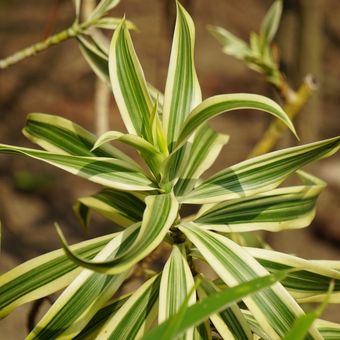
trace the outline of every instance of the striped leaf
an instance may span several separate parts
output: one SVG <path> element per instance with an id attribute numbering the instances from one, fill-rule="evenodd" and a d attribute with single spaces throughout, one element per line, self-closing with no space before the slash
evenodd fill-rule
<path id="1" fill-rule="evenodd" d="M 325 299 L 329 285 L 330 280 L 334 280 L 335 284 L 333 291 L 329 299 L 329 303 L 340 303 L 340 272 L 324 264 L 319 264 L 314 262 L 290 255 L 266 249 L 254 248 L 245 248 L 256 260 L 270 272 L 274 272 L 280 270 L 295 268 L 299 268 L 300 271 L 289 273 L 286 279 L 281 282 L 289 291 L 292 296 L 300 303 L 310 303 L 321 302 Z"/>
<path id="2" fill-rule="evenodd" d="M 194 285 L 194 280 L 186 258 L 185 250 L 183 246 L 174 245 L 172 252 L 163 270 L 160 288 L 159 301 L 158 322 L 160 323 L 177 313 Z M 192 339 L 194 330 L 192 329 L 188 331 L 184 335 L 176 339 Z M 194 304 L 196 302 L 196 298 L 195 294 L 191 294 L 189 298 L 188 305 Z"/>
<path id="3" fill-rule="evenodd" d="M 207 125 L 203 125 L 196 133 L 191 147 L 188 159 L 175 187 L 175 192 L 177 196 L 181 196 L 191 191 L 199 178 L 206 170 L 210 168 L 218 156 L 222 148 L 229 140 L 229 136 L 217 133 Z"/>
<path id="4" fill-rule="evenodd" d="M 67 288 L 60 296 L 28 336 L 27 339 L 46 339 L 60 338 L 71 339 L 78 334 L 115 293 L 120 286 L 129 274 L 127 271 L 114 276 L 110 276 L 85 269 L 79 275 Z M 101 250 L 95 258 L 96 261 L 101 261 L 121 256 L 131 245 L 137 237 L 140 224 L 135 224 L 119 234 Z"/>
<path id="5" fill-rule="evenodd" d="M 218 42 L 222 45 L 223 51 L 225 54 L 230 55 L 242 60 L 249 56 L 251 52 L 249 47 L 247 43 L 230 32 L 221 27 L 215 26 L 209 26 L 207 27 L 209 31 Z"/>
<path id="6" fill-rule="evenodd" d="M 177 15 L 174 36 L 172 46 L 164 97 L 163 118 L 164 129 L 167 135 L 167 139 L 170 151 L 173 149 L 173 144 L 177 139 L 184 121 L 186 117 L 195 106 L 201 102 L 201 92 L 197 78 L 194 62 L 194 50 L 195 30 L 194 25 L 190 16 L 180 4 L 176 1 L 177 7 Z"/>
<path id="7" fill-rule="evenodd" d="M 111 86 L 110 82 L 108 64 L 108 57 L 106 53 L 102 51 L 100 47 L 93 38 L 88 37 L 78 36 L 77 38 L 79 45 L 80 50 L 84 58 L 87 62 L 96 75 L 109 86 Z"/>
<path id="8" fill-rule="evenodd" d="M 337 137 L 296 147 L 289 148 L 273 152 L 244 161 L 221 171 L 203 182 L 189 194 L 179 199 L 180 202 L 196 204 L 220 202 L 225 200 L 250 196 L 259 193 L 274 189 L 290 175 L 303 166 L 313 161 L 331 156 L 340 148 L 340 137 Z"/>
<path id="9" fill-rule="evenodd" d="M 315 325 L 325 340 L 338 340 L 340 337 L 340 326 L 338 323 L 330 322 L 325 320 L 319 319 L 315 320 Z"/>
<path id="10" fill-rule="evenodd" d="M 49 152 L 26 148 L 0 144 L 0 153 L 7 153 L 24 155 L 36 159 L 43 161 L 73 174 L 105 186 L 116 189 L 121 190 L 146 191 L 155 190 L 155 187 L 152 181 L 141 172 L 142 170 L 124 161 L 116 159 L 101 157 L 83 157 L 68 155 L 51 153 Z"/>
<path id="11" fill-rule="evenodd" d="M 95 20 L 106 14 L 109 10 L 113 8 L 119 4 L 120 0 L 101 0 L 99 3 L 92 12 L 89 17 L 88 20 Z"/>
<path id="12" fill-rule="evenodd" d="M 24 263 L 1 275 L 0 280 L 0 318 L 4 317 L 14 309 L 21 305 L 31 301 L 51 294 L 63 288 L 73 281 L 74 278 L 79 274 L 81 269 L 76 266 L 65 254 L 62 248 L 37 257 Z M 110 234 L 105 236 L 92 239 L 88 241 L 85 241 L 71 247 L 72 251 L 85 258 L 90 259 L 100 251 L 116 234 Z"/>
<path id="13" fill-rule="evenodd" d="M 32 113 L 27 116 L 26 126 L 23 130 L 24 135 L 32 142 L 38 145 L 47 151 L 68 155 L 81 156 L 110 157 L 115 158 L 136 164 L 133 160 L 115 147 L 108 145 L 100 147 L 93 151 L 91 151 L 96 140 L 96 136 L 69 120 L 58 116 L 38 113 Z"/>
<path id="14" fill-rule="evenodd" d="M 266 97 L 260 95 L 240 93 L 233 94 L 226 94 L 214 96 L 207 99 L 197 106 L 195 108 L 186 119 L 178 137 L 176 148 L 180 147 L 196 129 L 204 123 L 222 113 L 233 110 L 246 109 L 254 109 L 267 112 L 280 119 L 283 123 L 289 127 L 291 131 L 295 133 L 295 130 L 288 116 L 277 103 Z"/>
<path id="15" fill-rule="evenodd" d="M 156 318 L 157 314 L 157 305 L 156 303 L 158 299 L 160 280 L 160 275 L 156 275 L 143 284 L 140 288 L 137 289 L 115 315 L 107 321 L 95 339 L 127 340 L 140 338 L 150 327 L 152 323 Z"/>
<path id="16" fill-rule="evenodd" d="M 227 238 L 218 234 L 208 231 L 202 230 L 193 223 L 187 223 L 179 228 L 188 238 L 197 247 L 211 267 L 215 270 L 219 277 L 229 286 L 234 286 L 248 281 L 257 277 L 267 275 L 268 271 L 247 252 L 234 242 Z M 292 326 L 298 316 L 303 315 L 303 311 L 300 307 L 282 285 L 278 283 L 272 287 L 243 299 L 244 302 L 257 320 L 267 335 L 272 339 L 277 339 L 285 335 Z M 319 334 L 315 328 L 311 328 L 310 334 L 307 339 L 321 338 Z"/>
<path id="17" fill-rule="evenodd" d="M 226 233 L 235 232 L 244 232 L 258 230 L 266 230 L 274 232 L 290 229 L 302 228 L 308 226 L 315 216 L 315 207 L 317 198 L 325 186 L 325 183 L 313 176 L 301 172 L 301 176 L 307 185 L 296 186 L 276 189 L 244 199 L 231 200 L 220 203 L 205 211 L 195 220 L 202 228 Z"/>
<path id="18" fill-rule="evenodd" d="M 115 30 L 121 22 L 121 20 L 120 18 L 108 17 L 104 17 L 99 19 L 96 21 L 95 27 L 103 29 L 111 30 Z M 126 19 L 126 24 L 128 29 L 130 30 L 134 30 L 138 29 L 136 27 L 131 21 L 127 20 Z"/>
<path id="19" fill-rule="evenodd" d="M 136 194 L 134 194 L 107 188 L 93 195 L 85 197 L 79 198 L 74 208 L 75 211 L 83 227 L 87 228 L 90 216 L 90 209 L 104 216 L 120 226 L 126 227 L 134 223 L 142 220 L 144 209 L 145 211 L 145 205 L 142 194 L 139 198 Z"/>
<path id="20" fill-rule="evenodd" d="M 136 55 L 128 29 L 124 20 L 123 20 L 114 33 L 111 43 L 109 55 L 109 70 L 112 88 L 121 116 L 129 133 L 141 136 L 148 141 L 152 142 L 151 128 L 150 123 L 150 117 L 152 110 L 152 103 L 142 69 Z"/>
<path id="21" fill-rule="evenodd" d="M 253 338 L 250 328 L 236 303 L 227 308 L 219 313 L 211 315 L 210 318 L 216 329 L 223 339 L 229 340 L 230 339 L 247 339 L 252 340 Z M 218 287 L 214 285 L 214 283 L 205 279 L 198 288 L 198 294 L 201 301 L 206 297 L 221 291 Z"/>
<path id="22" fill-rule="evenodd" d="M 272 41 L 278 29 L 282 12 L 282 6 L 283 8 L 282 1 L 280 0 L 275 0 L 272 5 L 268 11 L 261 25 L 260 32 L 261 38 L 268 44 Z"/>
<path id="23" fill-rule="evenodd" d="M 99 332 L 102 327 L 107 321 L 110 318 L 121 308 L 131 295 L 126 295 L 124 296 L 109 302 L 102 308 L 96 313 L 86 326 L 78 335 L 73 338 L 73 340 L 89 340 L 94 339 Z"/>
<path id="24" fill-rule="evenodd" d="M 159 174 L 161 163 L 163 162 L 164 158 L 161 152 L 158 151 L 154 145 L 147 141 L 143 138 L 135 135 L 130 134 L 126 134 L 116 131 L 108 131 L 99 137 L 95 144 L 93 150 L 102 145 L 115 140 L 119 141 L 134 148 L 135 150 L 139 151 L 141 156 L 154 174 Z"/>
<path id="25" fill-rule="evenodd" d="M 128 250 L 121 256 L 107 261 L 88 261 L 78 256 L 70 250 L 59 228 L 57 230 L 64 249 L 66 253 L 73 261 L 81 266 L 100 272 L 112 275 L 122 272 L 130 268 L 154 250 L 163 240 L 176 218 L 178 210 L 178 203 L 172 193 L 154 196 L 148 196 L 145 201 L 146 205 L 142 223 L 138 237 Z"/>
<path id="26" fill-rule="evenodd" d="M 328 303 L 330 295 L 334 287 L 334 282 L 331 282 L 329 288 L 327 295 L 324 300 L 323 303 L 314 310 L 303 315 L 298 318 L 295 322 L 293 326 L 287 333 L 282 340 L 304 340 L 314 322 L 324 311 Z"/>
<path id="27" fill-rule="evenodd" d="M 199 325 L 211 315 L 224 310 L 232 304 L 238 301 L 248 295 L 254 293 L 272 285 L 276 282 L 283 279 L 287 273 L 284 272 L 279 272 L 277 273 L 257 278 L 226 290 L 213 294 L 202 301 L 200 301 L 186 309 L 184 315 L 178 328 L 178 334 L 179 334 L 196 325 Z M 164 336 L 168 326 L 173 322 L 177 315 L 175 315 L 161 324 L 143 337 L 142 340 L 152 340 L 167 339 Z"/>

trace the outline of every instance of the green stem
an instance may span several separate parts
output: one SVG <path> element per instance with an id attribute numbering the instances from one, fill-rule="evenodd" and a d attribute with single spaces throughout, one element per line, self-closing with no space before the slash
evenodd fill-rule
<path id="1" fill-rule="evenodd" d="M 23 60 L 39 53 L 45 50 L 54 45 L 56 45 L 64 41 L 77 36 L 85 32 L 87 29 L 96 24 L 96 21 L 87 21 L 79 25 L 75 23 L 69 28 L 64 30 L 41 41 L 19 51 L 5 58 L 0 60 L 0 69 L 4 69 Z"/>

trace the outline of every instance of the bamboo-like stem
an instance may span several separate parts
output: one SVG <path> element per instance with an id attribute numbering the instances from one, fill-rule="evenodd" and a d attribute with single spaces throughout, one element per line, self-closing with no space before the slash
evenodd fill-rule
<path id="1" fill-rule="evenodd" d="M 284 106 L 284 110 L 292 120 L 301 110 L 307 102 L 313 92 L 316 88 L 316 84 L 312 77 L 309 74 L 296 92 L 287 87 L 288 89 L 285 97 L 286 103 Z M 249 155 L 249 157 L 253 157 L 258 156 L 265 153 L 269 151 L 274 147 L 278 140 L 281 136 L 286 127 L 280 120 L 276 119 L 276 120 L 272 122 L 264 134 L 262 138 L 255 146 Z"/>
<path id="2" fill-rule="evenodd" d="M 98 20 L 90 20 L 79 24 L 75 23 L 70 27 L 41 41 L 23 49 L 18 51 L 11 55 L 5 58 L 0 60 L 0 69 L 4 69 L 25 59 L 35 55 L 45 50 L 54 45 L 56 45 L 64 41 L 77 36 L 83 33 L 88 29 L 96 24 Z"/>

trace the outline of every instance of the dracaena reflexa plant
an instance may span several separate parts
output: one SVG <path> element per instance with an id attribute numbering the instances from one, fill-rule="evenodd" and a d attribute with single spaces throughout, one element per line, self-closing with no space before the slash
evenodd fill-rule
<path id="1" fill-rule="evenodd" d="M 215 131 L 207 125 L 208 120 L 224 112 L 245 108 L 265 111 L 277 117 L 294 132 L 292 124 L 279 105 L 267 98 L 252 94 L 225 94 L 202 100 L 194 64 L 194 25 L 188 13 L 177 3 L 177 18 L 164 97 L 155 98 L 146 82 L 123 18 L 113 36 L 108 57 L 96 58 L 95 49 L 88 50 L 91 62 L 97 72 L 107 73 L 119 110 L 129 133 L 110 131 L 98 138 L 66 119 L 44 114 L 30 114 L 23 134 L 46 150 L 44 151 L 0 144 L 0 152 L 21 154 L 41 160 L 104 186 L 103 190 L 92 196 L 79 199 L 76 210 L 86 225 L 91 210 L 101 213 L 122 227 L 122 231 L 69 246 L 57 226 L 63 248 L 28 261 L 6 273 L 0 279 L 0 309 L 3 317 L 22 304 L 66 288 L 29 335 L 27 339 L 108 339 L 173 339 L 177 337 L 188 339 L 250 339 L 257 338 L 270 339 L 307 337 L 317 339 L 340 335 L 340 326 L 317 319 L 327 302 L 339 302 L 339 263 L 330 261 L 309 261 L 267 249 L 255 248 L 235 241 L 248 231 L 267 230 L 272 232 L 309 226 L 314 215 L 316 199 L 325 186 L 324 182 L 300 170 L 301 166 L 336 153 L 340 144 L 340 137 L 270 153 L 231 166 L 206 179 L 201 176 L 214 162 L 229 137 Z M 130 276 L 137 264 L 163 243 L 171 245 L 171 251 L 161 273 L 148 272 L 148 279 L 135 291 L 120 297 L 114 297 L 117 291 Z M 129 145 L 138 151 L 146 166 L 142 167 L 118 149 L 108 143 L 114 140 Z M 305 315 L 301 304 L 307 302 L 324 302 L 319 309 Z M 286 178 L 296 173 L 301 180 L 301 185 L 278 187 Z M 180 208 L 187 204 L 199 205 L 198 213 L 184 217 Z M 208 263 L 217 277 L 207 276 L 198 263 Z"/>

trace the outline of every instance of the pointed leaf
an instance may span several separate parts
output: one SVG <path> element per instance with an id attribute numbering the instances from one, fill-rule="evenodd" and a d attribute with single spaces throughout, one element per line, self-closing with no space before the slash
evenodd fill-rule
<path id="1" fill-rule="evenodd" d="M 125 20 L 123 20 L 114 33 L 111 43 L 109 55 L 109 69 L 112 88 L 122 118 L 129 133 L 141 136 L 148 141 L 152 142 L 150 122 L 150 117 L 152 110 L 152 103 L 142 69 L 135 52 L 132 42 Z"/>
<path id="2" fill-rule="evenodd" d="M 145 211 L 145 204 L 143 200 L 135 194 L 129 193 L 107 188 L 93 195 L 85 197 L 79 198 L 77 203 L 74 207 L 74 209 L 83 226 L 87 228 L 90 210 L 92 210 L 106 217 L 121 226 L 126 227 L 134 223 L 142 220 L 144 209 Z"/>
<path id="3" fill-rule="evenodd" d="M 66 241 L 59 229 L 58 230 L 59 236 L 67 255 L 76 263 L 84 267 L 100 272 L 112 275 L 127 270 L 154 250 L 163 240 L 174 221 L 177 216 L 178 208 L 178 203 L 173 195 L 169 193 L 153 196 L 148 196 L 145 201 L 146 205 L 141 228 L 138 237 L 132 245 L 129 250 L 120 257 L 107 261 L 87 261 L 74 254 L 67 245 Z"/>
<path id="4" fill-rule="evenodd" d="M 258 230 L 278 231 L 290 229 L 302 228 L 308 226 L 314 218 L 316 201 L 320 193 L 325 188 L 325 183 L 313 176 L 305 174 L 304 179 L 309 182 L 305 185 L 281 188 L 263 193 L 247 198 L 226 201 L 215 205 L 198 216 L 194 221 L 201 225 L 201 228 L 223 232 L 244 232 Z"/>
<path id="5" fill-rule="evenodd" d="M 106 14 L 106 12 L 113 8 L 119 4 L 120 0 L 101 0 L 94 10 L 90 15 L 88 19 L 89 20 L 93 20 L 97 19 Z"/>
<path id="6" fill-rule="evenodd" d="M 278 29 L 282 12 L 282 6 L 283 8 L 282 1 L 280 0 L 275 0 L 270 8 L 267 13 L 261 25 L 260 32 L 261 37 L 267 42 L 267 44 L 271 42 L 273 39 Z"/>
<path id="7" fill-rule="evenodd" d="M 127 161 L 136 164 L 132 159 L 116 148 L 108 145 L 100 147 L 93 151 L 91 150 L 97 138 L 91 133 L 68 119 L 53 115 L 38 113 L 32 113 L 27 116 L 26 126 L 23 130 L 24 135 L 32 142 L 38 145 L 47 151 L 68 155 L 81 156 L 111 157 Z"/>
<path id="8" fill-rule="evenodd" d="M 186 117 L 195 106 L 201 102 L 201 93 L 195 69 L 194 60 L 194 48 L 195 30 L 194 25 L 190 16 L 180 4 L 176 1 L 177 7 L 177 17 L 173 41 L 172 45 L 164 98 L 163 117 L 164 128 L 166 132 L 170 152 L 173 148 L 173 142 L 177 140 L 181 128 Z"/>
<path id="9" fill-rule="evenodd" d="M 248 295 L 265 288 L 284 278 L 286 274 L 285 272 L 279 272 L 274 274 L 258 278 L 252 280 L 226 290 L 213 294 L 207 298 L 187 308 L 178 329 L 178 335 L 189 328 L 199 324 L 213 314 L 221 311 L 227 308 L 227 307 Z M 176 316 L 173 317 L 164 322 L 142 338 L 142 340 L 154 340 L 165 339 L 163 335 L 168 326 Z"/>
<path id="10" fill-rule="evenodd" d="M 195 204 L 220 202 L 225 200 L 250 196 L 262 192 L 274 189 L 290 175 L 303 166 L 315 160 L 322 159 L 330 156 L 336 152 L 340 146 L 340 136 L 326 140 L 273 152 L 244 161 L 219 172 L 202 183 L 190 193 L 184 197 L 178 199 L 184 203 L 191 203 Z"/>
<path id="11" fill-rule="evenodd" d="M 158 298 L 160 281 L 160 275 L 157 275 L 150 279 L 137 289 L 114 316 L 107 321 L 95 339 L 113 339 L 111 340 L 135 339 L 140 338 L 148 329 L 152 321 L 156 320 L 156 303 Z"/>
<path id="12" fill-rule="evenodd" d="M 194 285 L 194 280 L 185 256 L 185 250 L 183 246 L 174 245 L 172 252 L 163 270 L 160 288 L 159 299 L 159 303 L 158 322 L 160 323 L 177 313 Z M 192 338 L 193 334 L 193 328 L 184 335 L 177 338 L 180 339 Z M 191 294 L 188 303 L 190 305 L 196 303 L 196 298 L 195 294 Z"/>
<path id="13" fill-rule="evenodd" d="M 193 223 L 187 223 L 179 228 L 195 245 L 218 275 L 229 287 L 234 286 L 260 276 L 268 275 L 268 271 L 255 260 L 250 254 L 228 238 L 212 232 L 202 230 Z M 243 299 L 244 302 L 250 311 L 258 321 L 268 337 L 275 339 L 283 336 L 292 326 L 297 317 L 303 314 L 303 310 L 301 308 L 284 288 L 281 284 L 276 284 L 272 287 Z M 314 327 L 310 332 L 311 336 L 320 336 Z"/>
<path id="14" fill-rule="evenodd" d="M 27 339 L 45 338 L 50 339 L 62 337 L 66 339 L 71 339 L 82 331 L 82 330 L 92 318 L 106 303 L 112 297 L 128 275 L 127 271 L 114 276 L 110 276 L 85 269 L 79 275 L 60 296 L 28 336 Z M 95 258 L 96 260 L 101 261 L 118 257 L 127 250 L 137 237 L 140 225 L 137 224 L 118 234 L 112 241 L 107 244 Z"/>
<path id="15" fill-rule="evenodd" d="M 122 190 L 145 191 L 155 190 L 155 187 L 151 180 L 144 175 L 139 168 L 135 167 L 124 161 L 116 159 L 100 157 L 81 157 L 61 154 L 57 154 L 28 148 L 9 146 L 11 145 L 0 144 L 0 153 L 8 153 L 19 154 L 43 161 L 73 174 L 89 180 L 93 182 L 107 186 L 116 189 Z"/>
<path id="16" fill-rule="evenodd" d="M 288 116 L 277 103 L 266 97 L 254 94 L 236 93 L 234 94 L 227 94 L 214 96 L 205 100 L 194 109 L 189 115 L 185 121 L 178 138 L 176 148 L 179 148 L 198 127 L 212 118 L 224 112 L 242 109 L 254 109 L 270 113 L 271 114 L 281 120 L 284 124 L 288 126 L 294 134 L 295 130 Z"/>
<path id="17" fill-rule="evenodd" d="M 176 182 L 175 191 L 176 195 L 181 196 L 191 191 L 199 178 L 206 170 L 210 168 L 218 156 L 222 148 L 229 140 L 229 136 L 217 133 L 207 125 L 203 125 L 196 133 L 189 153 L 188 160 L 185 165 L 177 183 Z"/>
<path id="18" fill-rule="evenodd" d="M 51 294 L 67 286 L 79 273 L 81 269 L 76 266 L 65 254 L 62 248 L 37 257 L 24 263 L 1 275 L 0 280 L 0 318 L 4 317 L 17 307 L 31 301 Z M 82 242 L 76 245 L 71 246 L 72 251 L 85 258 L 90 259 L 100 251 L 116 234 L 110 234 L 105 236 Z"/>

